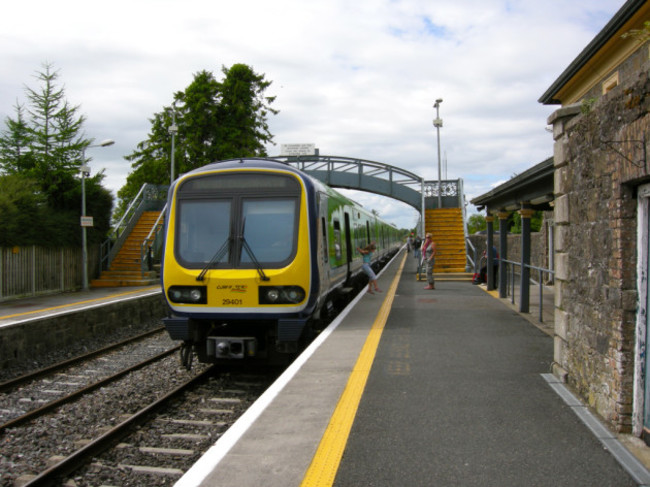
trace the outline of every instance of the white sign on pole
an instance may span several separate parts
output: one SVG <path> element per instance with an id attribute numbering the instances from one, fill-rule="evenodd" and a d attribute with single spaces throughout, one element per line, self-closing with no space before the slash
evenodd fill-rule
<path id="1" fill-rule="evenodd" d="M 315 144 L 281 144 L 281 156 L 292 156 L 311 155 L 315 155 Z"/>
<path id="2" fill-rule="evenodd" d="M 81 219 L 81 226 L 84 227 L 93 227 L 93 217 L 91 216 L 82 216 Z"/>

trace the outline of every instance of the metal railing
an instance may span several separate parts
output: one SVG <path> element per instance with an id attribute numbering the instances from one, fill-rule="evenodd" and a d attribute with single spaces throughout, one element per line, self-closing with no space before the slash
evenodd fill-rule
<path id="1" fill-rule="evenodd" d="M 477 249 L 469 238 L 465 237 L 466 247 L 466 271 L 474 270 L 474 273 L 478 271 L 477 267 L 478 263 Z"/>
<path id="2" fill-rule="evenodd" d="M 152 227 L 149 233 L 141 244 L 140 254 L 141 272 L 142 279 L 144 278 L 145 272 L 152 270 L 154 256 L 158 253 L 162 246 L 162 231 L 167 205 L 165 204 L 158 218 Z"/>
<path id="3" fill-rule="evenodd" d="M 531 279 L 532 283 L 538 285 L 539 309 L 538 318 L 540 322 L 543 322 L 543 304 L 544 276 L 548 275 L 552 282 L 554 279 L 554 271 L 552 270 L 536 266 L 525 264 L 525 267 L 533 271 L 537 271 L 538 280 Z M 511 302 L 514 306 L 515 300 L 515 289 L 516 277 L 521 275 L 515 272 L 517 268 L 521 269 L 522 264 L 519 262 L 512 261 L 505 259 L 501 259 L 502 262 L 509 266 L 508 272 L 506 273 L 507 277 L 506 288 L 506 295 L 511 297 Z M 521 291 L 520 293 L 520 301 L 521 299 Z"/>
<path id="4" fill-rule="evenodd" d="M 151 210 L 160 210 L 164 205 L 166 201 L 168 186 L 144 183 L 137 195 L 131 202 L 119 221 L 113 227 L 108 239 L 101 244 L 100 251 L 100 269 L 108 269 L 112 261 L 144 211 Z"/>

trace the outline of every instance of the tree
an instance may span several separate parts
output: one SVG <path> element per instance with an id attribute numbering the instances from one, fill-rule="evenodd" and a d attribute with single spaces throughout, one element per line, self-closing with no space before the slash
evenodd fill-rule
<path id="1" fill-rule="evenodd" d="M 521 225 L 521 217 L 520 212 L 516 211 L 509 216 L 508 221 L 509 232 L 515 234 L 520 234 L 522 230 Z M 540 231 L 542 225 L 543 219 L 543 211 L 535 211 L 531 217 L 530 222 L 530 228 L 532 232 L 536 232 Z"/>
<path id="2" fill-rule="evenodd" d="M 3 174 L 18 176 L 42 200 L 36 205 L 21 203 L 21 215 L 12 210 L 21 202 L 26 202 L 21 192 L 15 193 L 10 206 L 8 199 L 3 202 L 8 213 L 2 224 L 6 231 L 19 232 L 6 236 L 17 245 L 33 244 L 44 245 L 79 245 L 81 238 L 79 227 L 79 218 L 81 210 L 79 167 L 88 160 L 82 161 L 83 150 L 93 141 L 83 136 L 84 117 L 78 114 L 79 106 L 73 106 L 66 100 L 64 89 L 57 87 L 58 71 L 53 71 L 51 64 L 43 64 L 44 70 L 36 75 L 41 85 L 35 89 L 26 87 L 28 103 L 26 108 L 18 102 L 15 106 L 16 116 L 5 120 L 6 128 L 0 135 L 0 168 Z M 89 231 L 89 242 L 103 240 L 108 232 L 112 202 L 112 194 L 100 185 L 105 175 L 100 173 L 87 180 L 91 213 L 94 217 L 95 226 Z M 33 241 L 28 231 L 38 227 L 37 241 Z M 24 217 L 31 218 L 31 225 L 28 229 L 21 223 Z M 9 189 L 15 188 L 15 180 L 11 179 L 5 182 Z"/>
<path id="3" fill-rule="evenodd" d="M 269 113 L 274 115 L 279 112 L 269 106 L 275 101 L 275 97 L 264 97 L 265 91 L 272 83 L 264 80 L 264 75 L 258 75 L 248 66 L 244 64 L 235 64 L 230 69 L 222 68 L 225 78 L 221 86 L 222 100 L 218 110 L 220 135 L 218 141 L 223 158 L 249 156 L 266 156 L 265 143 L 272 143 L 273 138 L 268 129 L 267 118 Z"/>
<path id="4" fill-rule="evenodd" d="M 38 183 L 18 174 L 0 176 L 0 246 L 5 247 L 34 244 L 38 238 L 38 234 L 42 221 L 45 198 L 39 191 Z"/>
<path id="5" fill-rule="evenodd" d="M 0 170 L 5 173 L 9 174 L 13 174 L 30 171 L 34 166 L 34 159 L 33 154 L 30 149 L 32 138 L 30 129 L 25 119 L 25 114 L 24 107 L 17 102 L 14 107 L 16 112 L 16 118 L 14 119 L 7 117 L 5 121 L 7 129 L 0 134 Z"/>
<path id="6" fill-rule="evenodd" d="M 178 130 L 174 152 L 175 174 L 180 174 L 216 161 L 238 157 L 265 156 L 265 144 L 272 143 L 274 139 L 268 129 L 267 116 L 279 113 L 270 107 L 276 97 L 265 97 L 264 93 L 271 83 L 262 75 L 256 74 L 251 67 L 243 64 L 235 64 L 229 69 L 222 67 L 223 81 L 219 82 L 212 73 L 205 70 L 195 74 L 192 82 L 184 91 L 175 93 L 171 106 L 165 107 L 151 119 L 151 129 L 147 140 L 139 143 L 135 151 L 124 158 L 132 163 L 133 170 L 127 178 L 127 183 L 118 191 L 119 207 L 116 213 L 120 215 L 145 182 L 153 184 L 169 184 L 170 172 L 171 136 L 169 132 L 174 116 Z"/>
<path id="7" fill-rule="evenodd" d="M 41 182 L 42 189 L 47 194 L 51 204 L 55 207 L 62 201 L 61 193 L 68 191 L 82 163 L 81 156 L 83 149 L 92 142 L 84 138 L 81 131 L 86 118 L 77 114 L 79 106 L 72 106 L 66 101 L 64 89 L 56 86 L 59 71 L 52 71 L 51 64 L 44 64 L 44 72 L 39 72 L 36 77 L 41 83 L 38 90 L 30 88 L 26 89 L 30 104 L 28 110 L 31 117 L 29 132 L 31 139 L 30 149 L 35 162 L 34 167 L 28 172 L 31 177 Z"/>
<path id="8" fill-rule="evenodd" d="M 485 216 L 478 214 L 472 214 L 468 219 L 467 225 L 469 234 L 473 234 L 479 231 L 485 230 L 487 227 Z"/>

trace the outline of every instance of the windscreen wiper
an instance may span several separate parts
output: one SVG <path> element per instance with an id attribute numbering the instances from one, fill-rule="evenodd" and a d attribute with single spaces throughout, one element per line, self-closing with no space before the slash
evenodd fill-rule
<path id="1" fill-rule="evenodd" d="M 265 274 L 260 263 L 256 258 L 252 250 L 246 240 L 244 236 L 244 232 L 246 223 L 246 219 L 244 218 L 241 229 L 241 234 L 237 237 L 242 243 L 242 248 L 245 249 L 251 259 L 255 265 L 258 272 L 262 281 L 269 281 L 270 279 Z"/>
<path id="2" fill-rule="evenodd" d="M 206 273 L 216 262 L 220 261 L 223 256 L 227 253 L 232 237 L 227 237 L 227 238 L 220 248 L 217 251 L 201 272 L 196 278 L 197 281 L 203 281 Z"/>
<path id="3" fill-rule="evenodd" d="M 271 279 L 266 276 L 259 261 L 256 258 L 252 250 L 249 245 L 243 236 L 238 237 L 242 240 L 242 246 L 247 252 L 253 262 L 254 263 L 262 281 L 268 281 Z"/>

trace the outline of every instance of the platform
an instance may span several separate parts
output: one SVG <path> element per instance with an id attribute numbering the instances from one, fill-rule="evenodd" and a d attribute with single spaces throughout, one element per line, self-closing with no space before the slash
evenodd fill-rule
<path id="1" fill-rule="evenodd" d="M 0 327 L 11 325 L 25 321 L 57 315 L 63 313 L 67 313 L 94 306 L 102 306 L 114 301 L 135 298 L 157 294 L 162 294 L 160 285 L 153 285 L 128 288 L 120 287 L 91 288 L 85 291 L 70 292 L 27 297 L 8 300 L 0 302 Z"/>
<path id="2" fill-rule="evenodd" d="M 415 279 L 415 261 L 399 255 L 378 278 L 384 294 L 360 294 L 339 320 L 326 329 L 288 371 L 256 402 L 178 482 L 176 486 L 258 486 L 275 487 L 306 486 L 510 486 L 621 486 L 650 485 L 650 474 L 636 458 L 549 373 L 553 355 L 553 338 L 478 286 L 465 282 L 438 282 L 434 291 L 423 290 L 424 283 Z"/>
<path id="3" fill-rule="evenodd" d="M 0 369 L 22 370 L 29 361 L 33 368 L 35 358 L 42 360 L 54 351 L 68 349 L 95 337 L 109 335 L 119 329 L 137 327 L 154 319 L 159 319 L 165 315 L 166 308 L 163 302 L 161 289 L 159 285 L 134 288 L 92 288 L 86 291 L 27 297 L 0 303 Z"/>

